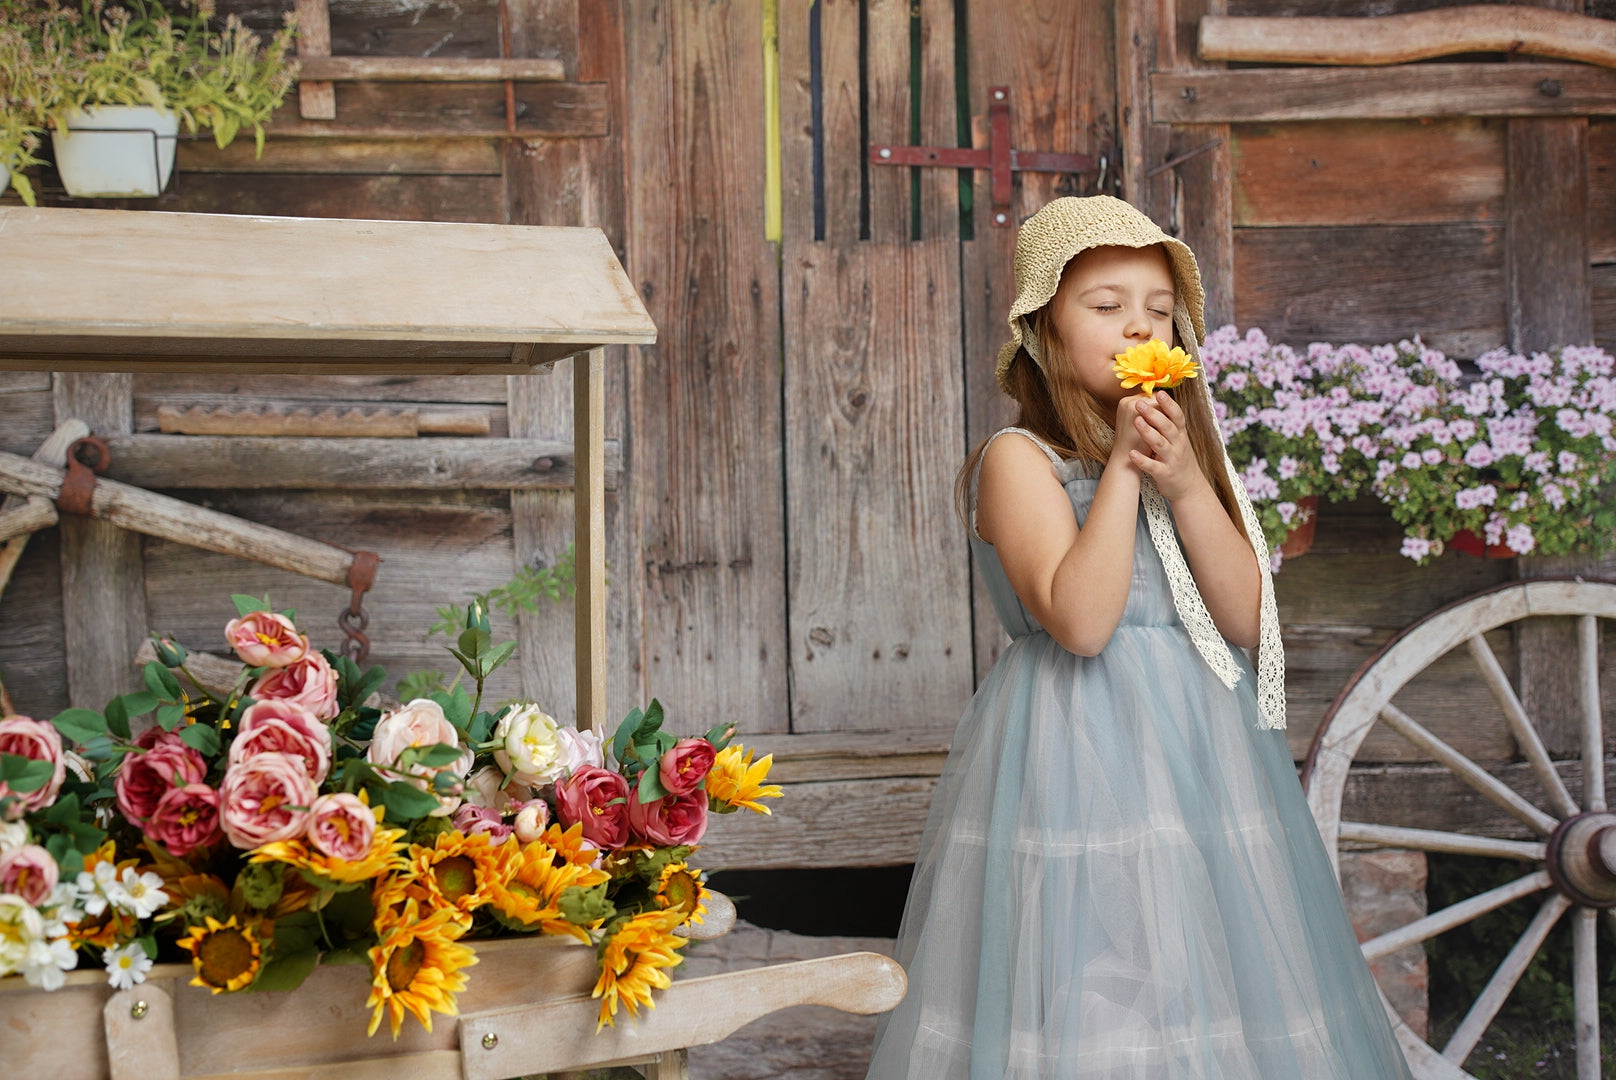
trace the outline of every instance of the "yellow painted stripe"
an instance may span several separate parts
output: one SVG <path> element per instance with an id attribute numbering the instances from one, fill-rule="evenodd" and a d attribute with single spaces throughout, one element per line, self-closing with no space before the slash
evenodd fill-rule
<path id="1" fill-rule="evenodd" d="M 763 67 L 765 118 L 764 208 L 766 240 L 777 242 L 782 239 L 782 182 L 781 167 L 782 149 L 779 74 L 779 0 L 763 0 Z"/>

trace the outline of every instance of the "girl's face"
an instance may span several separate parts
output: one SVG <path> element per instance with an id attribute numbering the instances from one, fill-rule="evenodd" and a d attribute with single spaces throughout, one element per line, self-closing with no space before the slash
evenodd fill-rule
<path id="1" fill-rule="evenodd" d="M 1057 290 L 1050 302 L 1050 313 L 1070 366 L 1085 389 L 1114 410 L 1125 395 L 1139 392 L 1123 389 L 1113 370 L 1116 355 L 1154 338 L 1173 344 L 1174 283 L 1166 253 L 1159 245 L 1146 248 L 1096 247 L 1080 253 L 1067 263 Z"/>

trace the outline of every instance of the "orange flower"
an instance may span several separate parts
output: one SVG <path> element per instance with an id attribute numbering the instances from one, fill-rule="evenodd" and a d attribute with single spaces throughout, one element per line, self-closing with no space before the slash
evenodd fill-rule
<path id="1" fill-rule="evenodd" d="M 459 921 L 469 925 L 472 911 L 488 903 L 495 885 L 510 877 L 503 848 L 491 844 L 488 833 L 464 834 L 454 830 L 436 834 L 432 846 L 412 845 L 409 852 L 409 868 L 415 880 L 409 891 L 431 910 L 446 908 L 452 910 Z"/>
<path id="2" fill-rule="evenodd" d="M 732 744 L 716 754 L 713 767 L 707 778 L 706 791 L 716 811 L 727 812 L 744 806 L 760 814 L 771 814 L 770 809 L 760 803 L 758 799 L 779 797 L 784 793 L 778 785 L 763 785 L 772 764 L 772 753 L 752 764 L 752 751 L 745 750 L 740 744 Z"/>
<path id="3" fill-rule="evenodd" d="M 588 888 L 609 880 L 606 872 L 562 858 L 559 852 L 540 839 L 521 846 L 512 836 L 505 844 L 509 876 L 494 883 L 490 903 L 502 920 L 522 928 L 573 937 L 583 943 L 589 943 L 589 935 L 583 928 L 561 917 L 559 904 L 562 893 L 572 886 Z"/>
<path id="4" fill-rule="evenodd" d="M 455 910 L 447 907 L 423 914 L 415 898 L 406 899 L 401 909 L 380 909 L 375 924 L 378 944 L 368 952 L 373 966 L 373 984 L 367 1007 L 374 1009 L 367 1034 L 374 1034 L 385 1012 L 388 1016 L 392 1035 L 397 1040 L 405 1011 L 415 1016 L 428 1033 L 432 1030 L 431 1010 L 451 1016 L 459 1014 L 455 995 L 467 986 L 465 968 L 479 962 L 472 948 L 457 941 L 465 929 L 455 918 Z"/>
<path id="5" fill-rule="evenodd" d="M 653 988 L 666 989 L 672 982 L 665 970 L 681 963 L 683 957 L 674 951 L 687 944 L 689 940 L 671 933 L 685 918 L 679 911 L 644 912 L 622 922 L 607 940 L 602 951 L 602 972 L 591 996 L 601 999 L 597 1028 L 613 1025 L 619 1001 L 625 1006 L 630 1016 L 638 1017 L 638 1007 L 655 1008 L 650 994 Z"/>
<path id="6" fill-rule="evenodd" d="M 1197 377 L 1200 369 L 1183 349 L 1176 346 L 1170 348 L 1159 339 L 1152 339 L 1146 343 L 1128 348 L 1124 353 L 1116 354 L 1113 371 L 1121 381 L 1124 388 L 1140 387 L 1143 394 L 1151 394 L 1157 389 L 1171 389 L 1187 379 Z"/>

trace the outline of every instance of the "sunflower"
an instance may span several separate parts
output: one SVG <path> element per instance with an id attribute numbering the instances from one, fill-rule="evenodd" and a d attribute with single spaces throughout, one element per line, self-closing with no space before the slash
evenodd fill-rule
<path id="1" fill-rule="evenodd" d="M 1171 389 L 1187 379 L 1197 377 L 1199 370 L 1194 360 L 1180 347 L 1169 347 L 1159 339 L 1153 339 L 1145 343 L 1128 348 L 1124 353 L 1116 354 L 1113 370 L 1126 389 L 1139 386 L 1143 394 L 1152 394 L 1157 388 Z"/>
<path id="2" fill-rule="evenodd" d="M 488 903 L 495 885 L 509 876 L 506 853 L 502 846 L 493 844 L 488 833 L 466 834 L 454 830 L 438 833 L 430 846 L 411 844 L 408 868 L 415 880 L 410 892 L 431 909 L 445 908 L 451 910 L 459 921 L 469 924 L 472 911 Z"/>
<path id="3" fill-rule="evenodd" d="M 585 930 L 561 917 L 559 900 L 564 890 L 575 886 L 589 888 L 608 880 L 607 874 L 584 863 L 570 861 L 542 839 L 520 846 L 512 839 L 507 841 L 508 872 L 492 889 L 490 903 L 502 921 L 521 928 L 571 936 L 586 944 L 591 939 Z"/>
<path id="4" fill-rule="evenodd" d="M 208 915 L 205 925 L 189 926 L 190 936 L 179 940 L 178 945 L 190 951 L 197 974 L 190 985 L 210 988 L 213 993 L 241 990 L 253 982 L 261 967 L 261 945 L 251 926 L 239 925 L 236 915 L 222 923 Z"/>
<path id="5" fill-rule="evenodd" d="M 305 839 L 271 842 L 253 850 L 250 862 L 280 862 L 338 883 L 350 884 L 377 878 L 405 866 L 404 845 L 399 839 L 405 834 L 405 829 L 386 829 L 378 827 L 374 833 L 370 848 L 361 859 L 350 861 L 332 858 L 314 847 Z M 375 812 L 379 826 L 383 809 L 377 808 Z"/>
<path id="6" fill-rule="evenodd" d="M 681 860 L 670 863 L 662 869 L 654 890 L 653 899 L 658 908 L 681 915 L 681 922 L 701 923 L 707 910 L 703 902 L 708 895 L 697 873 Z"/>
<path id="7" fill-rule="evenodd" d="M 664 970 L 678 965 L 684 957 L 673 951 L 689 943 L 687 939 L 671 933 L 684 919 L 676 911 L 644 912 L 623 921 L 604 943 L 601 960 L 602 972 L 591 996 L 601 999 L 597 1027 L 614 1026 L 618 1003 L 622 1002 L 631 1016 L 637 1017 L 639 1005 L 654 1009 L 651 993 L 652 988 L 666 989 L 672 982 Z"/>
<path id="8" fill-rule="evenodd" d="M 581 821 L 564 830 L 559 823 L 551 824 L 541 839 L 554 853 L 557 859 L 573 865 L 592 866 L 601 856 L 600 850 L 583 839 Z"/>
<path id="9" fill-rule="evenodd" d="M 378 942 L 369 952 L 374 974 L 372 990 L 366 1005 L 374 1010 L 367 1034 L 373 1035 L 386 1012 L 394 1040 L 398 1037 L 405 1011 L 415 1016 L 427 1032 L 431 1032 L 431 1010 L 450 1016 L 459 1015 L 455 994 L 466 989 L 467 979 L 464 969 L 478 962 L 474 949 L 457 941 L 465 929 L 452 908 L 440 908 L 423 915 L 417 900 L 408 897 L 400 908 L 380 908 L 374 925 Z"/>
<path id="10" fill-rule="evenodd" d="M 777 785 L 763 785 L 772 764 L 772 754 L 764 756 L 756 764 L 752 763 L 752 751 L 747 751 L 739 744 L 732 744 L 717 753 L 713 766 L 707 777 L 706 788 L 709 798 L 724 808 L 733 810 L 743 806 L 761 814 L 771 814 L 771 810 L 756 800 L 763 798 L 780 797 L 784 791 Z"/>

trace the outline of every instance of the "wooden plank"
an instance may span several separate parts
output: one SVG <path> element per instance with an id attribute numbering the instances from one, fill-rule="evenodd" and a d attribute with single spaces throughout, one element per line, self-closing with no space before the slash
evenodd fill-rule
<path id="1" fill-rule="evenodd" d="M 574 482 L 573 444 L 552 439 L 397 439 L 228 436 L 128 435 L 109 440 L 113 460 L 106 476 L 140 487 L 167 489 L 326 489 L 365 488 L 536 490 L 570 490 Z M 601 467 L 608 486 L 615 488 L 620 472 L 620 448 L 614 440 Z"/>
<path id="2" fill-rule="evenodd" d="M 575 612 L 576 721 L 578 729 L 607 732 L 606 699 L 607 668 L 606 635 L 605 416 L 605 351 L 593 350 L 586 356 L 573 360 L 574 442 L 576 449 L 577 481 L 574 486 Z"/>
<path id="3" fill-rule="evenodd" d="M 1597 264 L 1616 263 L 1616 120 L 1593 120 L 1589 122 L 1587 165 L 1588 187 L 1588 237 L 1590 262 Z"/>
<path id="4" fill-rule="evenodd" d="M 1592 321 L 1595 343 L 1607 351 L 1616 352 L 1616 264 L 1593 266 L 1590 271 Z"/>
<path id="5" fill-rule="evenodd" d="M 761 19 L 736 19 L 728 8 L 663 2 L 625 8 L 628 70 L 636 73 L 629 103 L 628 174 L 659 179 L 629 191 L 630 271 L 668 331 L 632 368 L 635 503 L 643 534 L 638 556 L 645 568 L 641 677 L 663 699 L 708 716 L 742 718 L 750 730 L 784 731 L 788 721 L 785 621 L 779 308 L 777 255 L 764 238 L 763 193 L 756 157 L 764 143 Z"/>
<path id="6" fill-rule="evenodd" d="M 156 411 L 164 405 L 205 406 L 268 404 L 276 402 L 322 402 L 338 407 L 351 403 L 390 402 L 433 403 L 471 403 L 504 406 L 506 395 L 505 376 L 465 376 L 400 378 L 382 374 L 332 376 L 313 382 L 303 378 L 238 371 L 232 374 L 198 378 L 172 373 L 139 373 L 135 378 L 135 410 L 137 430 L 156 429 Z"/>
<path id="7" fill-rule="evenodd" d="M 1287 17 L 1208 17 L 1200 21 L 1199 51 L 1205 59 L 1273 64 L 1385 65 L 1406 63 L 1468 53 L 1504 52 L 1616 67 L 1616 24 L 1580 14 L 1580 0 L 1577 13 L 1496 4 L 1459 6 L 1416 13 L 1388 14 L 1362 19 Z"/>
<path id="8" fill-rule="evenodd" d="M 1542 840 L 1514 817 L 1500 809 L 1439 765 L 1390 765 L 1354 769 L 1349 773 L 1342 801 L 1341 819 L 1373 824 L 1398 825 L 1517 840 Z M 1489 766 L 1488 772 L 1541 805 L 1543 800 L 1527 763 Z M 1573 792 L 1581 791 L 1581 767 L 1575 762 L 1560 762 L 1557 768 Z M 1616 764 L 1607 759 L 1606 778 L 1616 777 Z"/>
<path id="9" fill-rule="evenodd" d="M 936 777 L 941 771 L 949 749 L 951 733 L 904 730 L 884 732 L 858 732 L 854 723 L 830 732 L 807 734 L 769 734 L 754 736 L 743 730 L 738 738 L 758 761 L 768 754 L 773 758 L 768 781 L 782 784 L 820 781 L 899 777 Z"/>
<path id="10" fill-rule="evenodd" d="M 299 59 L 314 61 L 331 53 L 329 10 L 327 0 L 295 0 L 294 10 L 298 28 L 296 46 Z M 336 114 L 334 89 L 330 81 L 321 81 L 311 78 L 299 80 L 297 115 L 310 120 L 331 120 Z"/>
<path id="11" fill-rule="evenodd" d="M 118 347 L 124 338 L 305 340 L 315 344 L 361 342 L 385 352 L 391 342 L 447 342 L 452 350 L 468 344 L 644 342 L 655 330 L 600 231 L 591 228 L 539 228 L 422 222 L 113 212 L 104 210 L 0 208 L 0 225 L 10 242 L 35 252 L 25 265 L 0 264 L 0 290 L 10 298 L 0 318 L 0 336 L 59 335 Z M 89 316 L 75 287 L 93 273 L 105 291 L 99 313 Z M 308 267 L 309 251 L 320 252 L 318 273 Z"/>
<path id="12" fill-rule="evenodd" d="M 140 536 L 104 520 L 66 516 L 60 525 L 64 662 L 70 701 L 73 706 L 100 709 L 117 694 L 138 688 L 141 679 L 132 657 L 149 630 Z M 128 375 L 80 375 L 57 373 L 53 381 L 53 402 L 57 424 L 77 417 L 102 437 L 128 433 L 132 425 L 132 377 Z"/>
<path id="13" fill-rule="evenodd" d="M 875 192 L 868 186 L 880 183 L 865 162 L 866 147 L 861 130 L 865 91 L 860 63 L 864 45 L 861 39 L 861 0 L 826 0 L 819 7 L 819 50 L 817 58 L 808 56 L 809 38 L 806 25 L 795 27 L 790 3 L 781 13 L 781 86 L 799 78 L 805 88 L 811 81 L 809 65 L 817 62 L 820 74 L 821 148 L 823 231 L 814 237 L 834 242 L 851 242 L 869 237 Z M 810 133 L 812 118 L 807 112 L 789 113 L 792 103 L 783 92 L 782 109 L 783 153 L 789 163 L 795 155 L 798 167 L 808 167 L 809 159 L 802 153 L 811 149 L 809 143 L 798 136 Z M 815 201 L 812 197 L 798 204 L 798 213 L 811 213 Z M 792 205 L 787 201 L 785 228 L 789 236 Z M 790 40 L 800 30 L 800 43 L 794 49 Z M 811 104 L 804 100 L 796 101 L 800 107 Z"/>
<path id="14" fill-rule="evenodd" d="M 499 137 L 507 134 L 503 82 L 421 84 L 416 83 L 335 83 L 336 111 L 334 120 L 316 120 L 300 117 L 294 105 L 283 105 L 265 126 L 272 138 L 305 137 L 316 138 L 339 137 L 402 138 L 415 137 Z M 523 137 L 593 137 L 609 134 L 606 86 L 596 83 L 517 83 L 514 90 L 518 116 L 516 133 Z"/>
<path id="15" fill-rule="evenodd" d="M 1443 6 L 1451 0 L 1229 0 L 1228 14 L 1238 16 L 1314 16 L 1363 17 L 1426 10 Z"/>
<path id="16" fill-rule="evenodd" d="M 1114 150 L 1113 126 L 1118 118 L 1114 4 L 1101 0 L 1060 4 L 968 4 L 970 55 L 970 107 L 974 117 L 985 117 L 988 109 L 987 86 L 1008 84 L 1012 91 L 1012 144 L 1017 147 L 1097 154 Z M 997 351 L 1008 335 L 1006 316 L 1014 294 L 1013 257 L 1016 229 L 993 226 L 988 174 L 977 173 L 973 182 L 972 239 L 961 246 L 966 423 L 964 450 L 1011 422 L 1015 404 L 998 389 L 993 370 Z M 1094 194 L 1091 177 L 1074 186 L 1071 178 L 1053 174 L 1022 173 L 1014 191 L 1010 220 L 1017 225 L 1057 194 Z M 985 675 L 1009 638 L 1002 632 L 981 576 L 973 574 L 974 659 L 978 679 Z"/>
<path id="17" fill-rule="evenodd" d="M 0 676 L 19 713 L 46 720 L 69 706 L 67 667 L 63 662 L 64 626 L 59 531 L 51 530 L 35 535 L 27 546 L 0 603 Z M 106 704 L 104 698 L 95 707 Z"/>
<path id="18" fill-rule="evenodd" d="M 160 406 L 157 411 L 158 429 L 166 434 L 288 436 L 341 438 L 362 436 L 408 438 L 431 434 L 489 436 L 492 426 L 491 410 L 484 407 L 435 406 L 423 411 L 417 407 L 303 406 L 279 405 Z"/>
<path id="19" fill-rule="evenodd" d="M 702 866 L 709 871 L 723 870 L 903 865 L 914 861 L 936 780 L 931 778 L 867 778 L 863 779 L 787 784 L 782 799 L 770 800 L 771 816 L 762 816 L 745 810 L 732 814 L 711 816 L 701 852 Z M 859 844 L 849 844 L 846 837 L 861 829 Z M 880 829 L 871 830 L 868 823 L 880 821 Z"/>
<path id="20" fill-rule="evenodd" d="M 1504 124 L 1496 120 L 1452 119 L 1432 121 L 1338 121 L 1267 125 L 1241 125 L 1233 129 L 1234 221 L 1237 226 L 1300 226 L 1491 223 L 1504 220 Z"/>
<path id="21" fill-rule="evenodd" d="M 1455 356 L 1475 355 L 1504 341 L 1502 229 L 1494 226 L 1453 225 L 1238 229 L 1235 233 L 1236 324 L 1262 327 L 1273 340 L 1302 344 L 1320 340 L 1380 343 L 1419 333 L 1426 342 Z"/>
<path id="22" fill-rule="evenodd" d="M 1324 69 L 1246 69 L 1210 72 L 1166 72 L 1151 76 L 1154 121 L 1167 123 L 1262 122 L 1338 119 L 1396 119 L 1461 116 L 1551 116 L 1616 114 L 1616 71 L 1573 64 L 1422 64 L 1390 68 Z"/>
<path id="23" fill-rule="evenodd" d="M 48 387 L 44 390 L 22 392 L 0 396 L 0 411 L 4 417 L 4 422 L 0 424 L 0 451 L 30 455 L 55 426 L 50 393 Z M 21 378 L 33 378 L 32 373 L 0 373 L 0 378 L 12 375 Z"/>
<path id="24" fill-rule="evenodd" d="M 487 224 L 500 223 L 500 183 L 496 177 L 453 175 L 378 175 L 302 172 L 282 174 L 241 171 L 219 171 L 183 175 L 158 202 L 162 209 L 195 214 L 240 214 L 283 215 L 294 206 L 301 216 L 327 218 L 376 218 L 417 221 L 472 221 Z M 151 209 L 152 200 L 119 199 L 56 201 L 46 198 L 41 203 L 62 206 L 86 206 L 114 210 Z"/>
<path id="25" fill-rule="evenodd" d="M 564 65 L 556 58 L 511 57 L 507 58 L 367 56 L 312 56 L 300 59 L 300 81 L 355 82 L 413 82 L 436 83 L 509 81 L 522 82 L 560 82 L 564 77 Z"/>
<path id="26" fill-rule="evenodd" d="M 1234 277 L 1231 134 L 1228 124 L 1203 124 L 1172 128 L 1162 162 L 1181 160 L 1171 171 L 1177 175 L 1170 223 L 1172 233 L 1186 242 L 1196 254 L 1205 290 L 1205 325 L 1210 329 L 1234 320 Z M 1222 12 L 1226 0 L 1180 0 L 1171 7 L 1176 21 L 1171 29 L 1179 30 Z M 1175 57 L 1175 67 L 1222 67 L 1195 53 L 1180 49 Z"/>
<path id="27" fill-rule="evenodd" d="M 801 246 L 787 256 L 785 270 L 787 375 L 785 392 L 788 549 L 805 554 L 789 567 L 792 731 L 822 731 L 846 725 L 913 728 L 953 725 L 971 690 L 966 537 L 952 511 L 953 466 L 963 440 L 963 394 L 953 342 L 958 340 L 957 246 L 948 240 L 917 243 Z"/>
<path id="28" fill-rule="evenodd" d="M 263 155 L 257 155 L 252 139 L 238 139 L 221 149 L 212 140 L 182 140 L 177 144 L 176 165 L 188 190 L 191 183 L 187 174 L 203 173 L 350 174 L 497 175 L 501 172 L 501 156 L 498 141 L 488 138 L 310 139 L 272 138 L 266 141 Z"/>
<path id="29" fill-rule="evenodd" d="M 1511 120 L 1508 125 L 1508 180 L 1505 279 L 1510 346 L 1518 351 L 1533 351 L 1566 344 L 1588 344 L 1593 340 L 1588 274 L 1589 263 L 1587 154 L 1588 122 L 1586 118 Z"/>
<path id="30" fill-rule="evenodd" d="M 909 145 L 920 142 L 911 134 L 910 37 L 910 0 L 866 0 L 862 8 L 864 19 L 862 47 L 863 86 L 847 87 L 863 96 L 859 130 L 843 129 L 836 141 L 836 152 L 856 155 L 863 165 L 866 143 Z M 864 165 L 868 188 L 868 223 L 864 238 L 889 242 L 908 241 L 911 237 L 911 168 Z M 827 41 L 824 48 L 835 49 L 846 47 L 840 41 Z M 943 170 L 918 170 L 936 175 Z"/>

